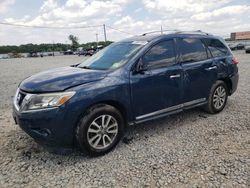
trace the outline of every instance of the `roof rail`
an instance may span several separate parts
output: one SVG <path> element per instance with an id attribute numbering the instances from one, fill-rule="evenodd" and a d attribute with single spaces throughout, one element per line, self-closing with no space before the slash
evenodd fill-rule
<path id="1" fill-rule="evenodd" d="M 190 31 L 184 31 L 178 30 L 174 29 L 176 30 L 165 30 L 153 31 L 141 34 L 143 35 L 141 36 L 145 36 L 149 34 L 159 33 L 163 33 L 167 31 L 169 32 L 173 31 L 173 34 L 179 34 L 183 33 L 192 34 L 198 34 L 211 35 L 211 34 L 204 32 L 200 30 Z"/>
<path id="2" fill-rule="evenodd" d="M 198 34 L 211 35 L 211 34 L 204 32 L 200 30 L 197 30 L 193 31 L 179 31 L 175 33 L 181 33 L 194 34 Z"/>

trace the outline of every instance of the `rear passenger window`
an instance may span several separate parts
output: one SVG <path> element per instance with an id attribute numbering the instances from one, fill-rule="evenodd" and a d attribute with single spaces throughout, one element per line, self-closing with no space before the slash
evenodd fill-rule
<path id="1" fill-rule="evenodd" d="M 216 39 L 201 39 L 203 40 L 205 44 L 211 52 L 214 58 L 215 57 L 222 57 L 228 54 L 228 50 L 227 48 L 220 40 Z"/>
<path id="2" fill-rule="evenodd" d="M 169 65 L 171 65 L 175 63 L 175 52 L 173 40 L 167 40 L 169 41 L 164 41 L 159 43 L 154 46 L 144 55 L 142 59 L 144 64 L 147 65 L 148 69 L 155 69 L 168 66 Z"/>
<path id="3" fill-rule="evenodd" d="M 201 61 L 207 59 L 207 52 L 203 44 L 200 39 L 192 38 L 182 38 L 184 39 L 179 39 L 179 47 L 182 57 L 182 63 L 190 62 L 194 62 Z"/>

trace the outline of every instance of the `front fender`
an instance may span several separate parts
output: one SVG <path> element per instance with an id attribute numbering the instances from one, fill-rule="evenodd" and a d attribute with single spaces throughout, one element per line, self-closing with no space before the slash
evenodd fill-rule
<path id="1" fill-rule="evenodd" d="M 95 104 L 108 102 L 113 102 L 119 104 L 121 104 L 124 109 L 126 112 L 127 117 L 125 117 L 128 122 L 132 121 L 133 117 L 131 105 L 130 95 L 130 91 L 129 82 L 126 82 L 126 80 L 120 80 L 120 78 L 112 78 L 114 77 L 107 79 L 82 85 L 69 89 L 77 92 L 76 93 L 75 96 L 73 96 L 67 105 L 67 115 L 69 115 L 75 117 L 74 121 L 75 123 L 73 124 L 77 124 L 77 123 L 84 112 L 91 106 Z"/>

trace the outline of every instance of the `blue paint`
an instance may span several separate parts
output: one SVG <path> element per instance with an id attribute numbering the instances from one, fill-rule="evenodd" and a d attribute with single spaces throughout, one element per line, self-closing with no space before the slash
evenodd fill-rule
<path id="1" fill-rule="evenodd" d="M 132 124 L 146 121 L 173 113 L 179 112 L 185 109 L 201 105 L 206 103 L 211 87 L 216 80 L 223 80 L 227 81 L 229 89 L 229 94 L 231 94 L 236 90 L 238 81 L 238 66 L 232 63 L 233 56 L 227 46 L 227 54 L 220 57 L 213 57 L 211 51 L 206 48 L 208 57 L 204 60 L 196 62 L 182 62 L 184 57 L 179 47 L 179 42 L 182 38 L 211 39 L 215 39 L 224 43 L 221 39 L 213 36 L 200 34 L 170 34 L 168 35 L 154 35 L 133 37 L 120 42 L 143 41 L 148 41 L 138 51 L 129 58 L 125 64 L 118 68 L 114 69 L 103 70 L 85 69 L 77 67 L 66 67 L 54 69 L 37 74 L 26 79 L 19 85 L 20 90 L 26 93 L 44 93 L 68 91 L 75 91 L 76 93 L 72 98 L 61 107 L 43 110 L 24 112 L 13 109 L 13 116 L 22 129 L 39 142 L 51 145 L 70 147 L 74 144 L 75 129 L 80 119 L 89 107 L 95 104 L 104 103 L 112 105 L 119 109 L 122 113 L 128 124 Z M 142 71 L 137 71 L 138 64 L 143 56 L 154 46 L 163 41 L 169 40 L 173 41 L 175 56 L 173 60 L 174 63 L 168 66 L 150 70 L 146 69 Z M 209 68 L 214 66 L 217 68 L 209 70 Z M 174 74 L 176 77 L 171 78 Z"/>

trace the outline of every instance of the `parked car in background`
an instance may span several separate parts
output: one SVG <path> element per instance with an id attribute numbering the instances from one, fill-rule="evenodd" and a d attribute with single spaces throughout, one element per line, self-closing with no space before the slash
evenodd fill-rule
<path id="1" fill-rule="evenodd" d="M 237 45 L 237 49 L 240 50 L 244 50 L 245 46 L 244 44 L 240 43 Z"/>
<path id="2" fill-rule="evenodd" d="M 240 43 L 236 44 L 229 45 L 229 46 L 231 50 L 243 50 L 245 46 L 244 44 Z"/>
<path id="3" fill-rule="evenodd" d="M 246 53 L 250 53 L 250 44 L 249 46 L 245 46 L 245 51 Z"/>
<path id="4" fill-rule="evenodd" d="M 13 115 L 15 122 L 28 134 L 40 143 L 52 146 L 63 147 L 72 147 L 76 145 L 91 155 L 102 155 L 112 150 L 120 140 L 127 126 L 137 124 L 169 115 L 181 112 L 188 109 L 200 106 L 204 108 L 208 113 L 215 114 L 223 110 L 227 102 L 228 97 L 236 91 L 238 82 L 238 62 L 223 40 L 219 37 L 200 32 L 175 32 L 170 34 L 136 36 L 122 41 L 113 43 L 78 65 L 54 69 L 31 76 L 20 83 L 14 98 Z"/>
<path id="5" fill-rule="evenodd" d="M 69 49 L 66 51 L 65 50 L 63 54 L 66 55 L 74 55 L 73 51 Z"/>
<path id="6" fill-rule="evenodd" d="M 96 50 L 97 49 L 94 49 L 90 48 L 92 49 L 87 49 L 85 55 L 86 56 L 91 56 L 95 54 Z"/>
<path id="7" fill-rule="evenodd" d="M 78 56 L 82 56 L 80 55 L 86 56 L 87 51 L 84 49 L 83 49 L 78 52 Z"/>
<path id="8" fill-rule="evenodd" d="M 11 53 L 9 53 L 8 56 L 10 58 L 20 58 L 24 57 L 21 53 L 13 52 Z"/>
<path id="9" fill-rule="evenodd" d="M 234 50 L 234 49 L 236 46 L 236 44 L 234 44 L 230 43 L 229 45 L 228 43 L 228 48 L 229 46 L 230 50 Z"/>
<path id="10" fill-rule="evenodd" d="M 54 52 L 50 52 L 49 51 L 48 56 L 54 56 Z"/>
<path id="11" fill-rule="evenodd" d="M 33 51 L 28 53 L 28 57 L 39 57 L 40 55 L 39 54 L 40 52 Z"/>

